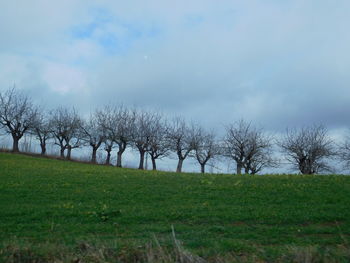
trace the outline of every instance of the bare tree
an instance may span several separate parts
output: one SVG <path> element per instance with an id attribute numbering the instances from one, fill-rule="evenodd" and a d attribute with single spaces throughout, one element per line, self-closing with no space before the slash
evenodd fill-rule
<path id="1" fill-rule="evenodd" d="M 156 126 L 157 125 L 153 125 L 159 121 L 160 121 L 160 115 L 155 113 L 143 111 L 134 111 L 135 119 L 134 126 L 132 134 L 132 139 L 134 147 L 139 151 L 140 157 L 139 165 L 138 169 L 144 170 L 145 155 L 150 149 L 151 138 L 154 134 Z"/>
<path id="2" fill-rule="evenodd" d="M 250 124 L 242 120 L 239 121 L 239 122 L 226 126 L 226 134 L 223 141 L 224 141 L 223 150 L 223 155 L 234 160 L 236 163 L 236 173 L 241 175 L 245 162 L 246 154 L 246 150 L 248 146 L 249 142 L 250 132 Z"/>
<path id="3" fill-rule="evenodd" d="M 218 155 L 219 155 L 220 151 L 220 149 L 215 139 L 215 136 L 213 132 L 209 133 L 209 132 L 204 131 L 204 129 L 200 127 L 196 127 L 193 131 L 194 147 L 194 152 L 195 150 L 194 156 L 200 165 L 201 169 L 201 173 L 205 173 L 205 167 L 209 160 L 213 158 Z"/>
<path id="4" fill-rule="evenodd" d="M 152 163 L 152 169 L 155 170 L 157 169 L 156 162 L 157 159 L 160 159 L 164 157 L 169 155 L 170 151 L 170 147 L 169 142 L 167 135 L 168 131 L 168 125 L 164 119 L 159 113 L 150 124 L 150 135 L 148 145 L 148 154 L 150 155 Z"/>
<path id="5" fill-rule="evenodd" d="M 65 149 L 67 152 L 66 159 L 71 160 L 71 153 L 72 149 L 81 147 L 82 141 L 82 133 L 81 131 L 82 121 L 80 117 L 77 113 L 74 108 L 70 109 L 60 107 L 55 110 L 51 112 L 50 123 L 52 130 L 53 137 L 55 138 L 55 144 L 60 146 L 60 157 L 64 158 Z"/>
<path id="6" fill-rule="evenodd" d="M 322 125 L 306 127 L 298 130 L 288 130 L 284 138 L 278 143 L 284 153 L 287 160 L 289 162 L 298 170 L 303 174 L 316 174 L 325 171 L 330 171 L 331 167 L 326 162 L 327 158 L 333 157 L 335 153 L 333 146 L 333 141 L 329 138 L 327 129 Z"/>
<path id="7" fill-rule="evenodd" d="M 131 142 L 132 138 L 132 131 L 134 123 L 135 115 L 134 117 L 133 112 L 123 106 L 114 107 L 110 106 L 105 106 L 102 110 L 98 110 L 96 114 L 97 114 L 98 122 L 101 127 L 106 130 L 106 138 L 118 145 L 117 160 L 117 167 L 122 167 L 122 156 L 125 151 L 127 147 Z"/>
<path id="8" fill-rule="evenodd" d="M 169 141 L 170 150 L 176 153 L 178 159 L 178 163 L 177 167 L 176 172 L 181 173 L 182 169 L 183 162 L 194 148 L 194 141 L 192 136 L 191 129 L 182 118 L 176 116 L 172 121 L 169 128 L 167 136 Z"/>
<path id="9" fill-rule="evenodd" d="M 98 114 L 96 111 L 94 114 L 90 114 L 88 120 L 82 121 L 82 127 L 81 125 L 82 135 L 82 140 L 92 148 L 92 153 L 91 160 L 92 164 L 97 162 L 97 151 L 105 140 L 106 138 L 106 131 L 98 122 Z"/>
<path id="10" fill-rule="evenodd" d="M 274 166 L 276 162 L 272 157 L 272 139 L 264 133 L 262 129 L 258 129 L 254 127 L 250 123 L 243 120 L 239 121 L 226 127 L 226 135 L 224 139 L 223 150 L 223 155 L 234 160 L 236 163 L 236 173 L 241 174 L 243 169 L 246 174 L 254 174 L 260 171 L 265 167 Z"/>
<path id="11" fill-rule="evenodd" d="M 16 88 L 12 88 L 0 93 L 0 123 L 5 129 L 6 133 L 11 134 L 13 141 L 12 152 L 19 152 L 19 141 L 28 130 L 33 127 L 35 117 L 37 113 L 37 109 L 34 105 L 29 97 L 20 92 Z"/>
<path id="12" fill-rule="evenodd" d="M 36 116 L 33 126 L 31 129 L 31 133 L 39 140 L 41 149 L 41 155 L 45 155 L 46 154 L 46 150 L 47 140 L 48 140 L 53 137 L 52 136 L 52 126 L 51 128 L 49 117 L 46 112 L 42 109 L 41 109 Z"/>

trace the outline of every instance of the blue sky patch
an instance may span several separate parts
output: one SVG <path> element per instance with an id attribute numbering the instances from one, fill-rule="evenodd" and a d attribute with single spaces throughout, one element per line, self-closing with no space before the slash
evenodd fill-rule
<path id="1" fill-rule="evenodd" d="M 110 54 L 121 54 L 127 52 L 136 41 L 139 41 L 145 38 L 152 38 L 157 37 L 163 33 L 162 29 L 153 23 L 143 23 L 123 21 L 117 17 L 114 17 L 105 10 L 100 9 L 94 11 L 92 21 L 89 23 L 80 25 L 73 27 L 70 34 L 73 39 L 79 39 L 90 40 L 97 43 L 104 48 L 105 51 Z"/>

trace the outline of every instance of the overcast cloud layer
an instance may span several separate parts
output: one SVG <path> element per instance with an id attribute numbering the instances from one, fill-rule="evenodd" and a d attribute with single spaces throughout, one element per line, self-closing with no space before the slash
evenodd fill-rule
<path id="1" fill-rule="evenodd" d="M 39 102 L 49 107 L 60 105 L 73 105 L 83 112 L 87 112 L 98 106 L 108 103 L 116 103 L 158 109 L 170 115 L 181 114 L 212 128 L 242 118 L 252 121 L 272 131 L 283 131 L 286 127 L 299 126 L 314 123 L 323 123 L 331 129 L 342 129 L 350 124 L 350 54 L 349 50 L 350 44 L 350 0 L 283 0 L 239 1 L 179 0 L 175 1 L 153 0 L 146 1 L 68 0 L 55 1 L 37 0 L 0 0 L 0 89 L 4 90 L 16 83 L 17 87 L 26 90 Z"/>

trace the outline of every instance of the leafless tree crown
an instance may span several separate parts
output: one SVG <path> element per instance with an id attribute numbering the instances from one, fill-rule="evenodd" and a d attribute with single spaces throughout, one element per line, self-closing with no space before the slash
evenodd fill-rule
<path id="1" fill-rule="evenodd" d="M 15 152 L 19 152 L 19 141 L 28 130 L 33 127 L 34 121 L 36 119 L 37 109 L 32 102 L 30 98 L 19 91 L 15 88 L 12 88 L 0 93 L 0 123 L 5 129 L 7 133 L 11 134 L 13 141 L 13 146 L 12 150 Z"/>
<path id="2" fill-rule="evenodd" d="M 169 127 L 167 136 L 169 141 L 169 146 L 171 150 L 176 153 L 178 159 L 177 172 L 181 172 L 182 168 L 183 162 L 194 148 L 193 132 L 191 132 L 191 127 L 188 126 L 184 119 L 179 117 L 175 117 L 171 122 Z"/>
<path id="3" fill-rule="evenodd" d="M 264 168 L 274 166 L 276 162 L 272 156 L 272 139 L 264 133 L 262 129 L 258 129 L 254 127 L 250 123 L 240 120 L 240 121 L 226 127 L 226 136 L 224 137 L 222 151 L 224 156 L 230 158 L 236 162 L 236 173 L 241 174 L 243 168 L 246 174 L 250 173 L 253 174 L 260 172 Z"/>
<path id="4" fill-rule="evenodd" d="M 156 151 L 160 152 L 160 148 L 156 148 L 160 146 L 158 141 L 155 140 L 159 139 L 156 134 L 160 131 L 157 131 L 158 128 L 161 128 L 161 121 L 162 117 L 161 114 L 155 112 L 143 111 L 139 110 L 139 111 L 134 110 L 134 115 L 136 116 L 134 124 L 133 133 L 132 131 L 133 137 L 133 143 L 134 147 L 138 150 L 140 154 L 140 158 L 139 169 L 144 169 L 144 162 L 145 154 L 150 152 L 154 154 L 150 156 L 156 157 Z M 152 159 L 153 165 L 154 170 L 155 168 L 155 158 Z"/>
<path id="5" fill-rule="evenodd" d="M 82 138 L 82 129 L 81 131 L 82 124 L 82 120 L 74 108 L 70 109 L 62 107 L 59 107 L 51 112 L 50 117 L 50 124 L 52 128 L 52 133 L 55 140 L 56 145 L 60 146 L 61 150 L 60 151 L 61 157 L 64 157 L 65 150 L 67 150 L 67 154 L 66 158 L 69 159 L 71 158 L 71 153 L 72 149 L 80 147 L 83 143 Z"/>
<path id="6" fill-rule="evenodd" d="M 192 129 L 193 146 L 194 150 L 194 156 L 200 165 L 201 167 L 201 173 L 205 173 L 205 167 L 209 160 L 213 159 L 216 156 L 220 154 L 220 148 L 215 138 L 215 136 L 214 132 L 206 132 L 202 127 L 198 126 L 197 126 Z"/>
<path id="7" fill-rule="evenodd" d="M 82 120 L 81 124 L 82 140 L 83 142 L 92 148 L 92 153 L 91 160 L 92 164 L 97 162 L 96 158 L 97 154 L 97 151 L 105 140 L 106 138 L 106 130 L 103 126 L 99 125 L 98 120 L 97 112 L 92 113 L 94 114 L 90 114 L 89 118 L 86 120 Z"/>
<path id="8" fill-rule="evenodd" d="M 96 111 L 96 116 L 98 124 L 101 128 L 105 130 L 106 134 L 106 145 L 107 153 L 109 154 L 114 144 L 118 145 L 117 162 L 117 167 L 122 167 L 122 156 L 126 149 L 128 145 L 130 145 L 132 141 L 132 133 L 134 128 L 135 116 L 134 112 L 128 109 L 122 105 L 120 106 L 112 106 L 108 105 L 103 108 Z M 106 163 L 109 163 L 109 160 L 106 160 Z"/>
<path id="9" fill-rule="evenodd" d="M 169 128 L 168 124 L 164 118 L 161 114 L 157 114 L 157 115 L 154 119 L 150 124 L 150 134 L 147 151 L 151 158 L 153 170 L 156 170 L 156 161 L 157 159 L 161 159 L 166 156 L 170 155 L 170 144 L 168 139 L 167 136 Z"/>
<path id="10" fill-rule="evenodd" d="M 315 174 L 331 170 L 330 166 L 327 163 L 327 158 L 333 157 L 335 153 L 333 145 L 333 141 L 329 138 L 327 129 L 321 125 L 306 127 L 298 130 L 297 129 L 287 130 L 286 134 L 279 144 L 288 162 L 289 162 L 298 170 L 303 174 Z"/>
<path id="11" fill-rule="evenodd" d="M 34 120 L 33 125 L 30 131 L 39 141 L 41 149 L 41 154 L 44 155 L 46 154 L 46 149 L 47 141 L 52 138 L 52 134 L 53 128 L 50 121 L 49 117 L 46 111 L 42 109 L 40 109 L 37 114 Z"/>

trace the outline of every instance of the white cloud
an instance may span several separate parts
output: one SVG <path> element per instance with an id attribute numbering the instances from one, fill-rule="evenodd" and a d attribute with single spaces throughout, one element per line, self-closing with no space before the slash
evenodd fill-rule
<path id="1" fill-rule="evenodd" d="M 77 94 L 81 92 L 87 92 L 87 84 L 86 79 L 83 73 L 79 70 L 75 68 L 60 64 L 49 63 L 44 66 L 43 72 L 43 76 L 42 74 L 43 79 L 49 88 L 61 94 L 65 94 L 69 92 L 73 92 Z"/>

